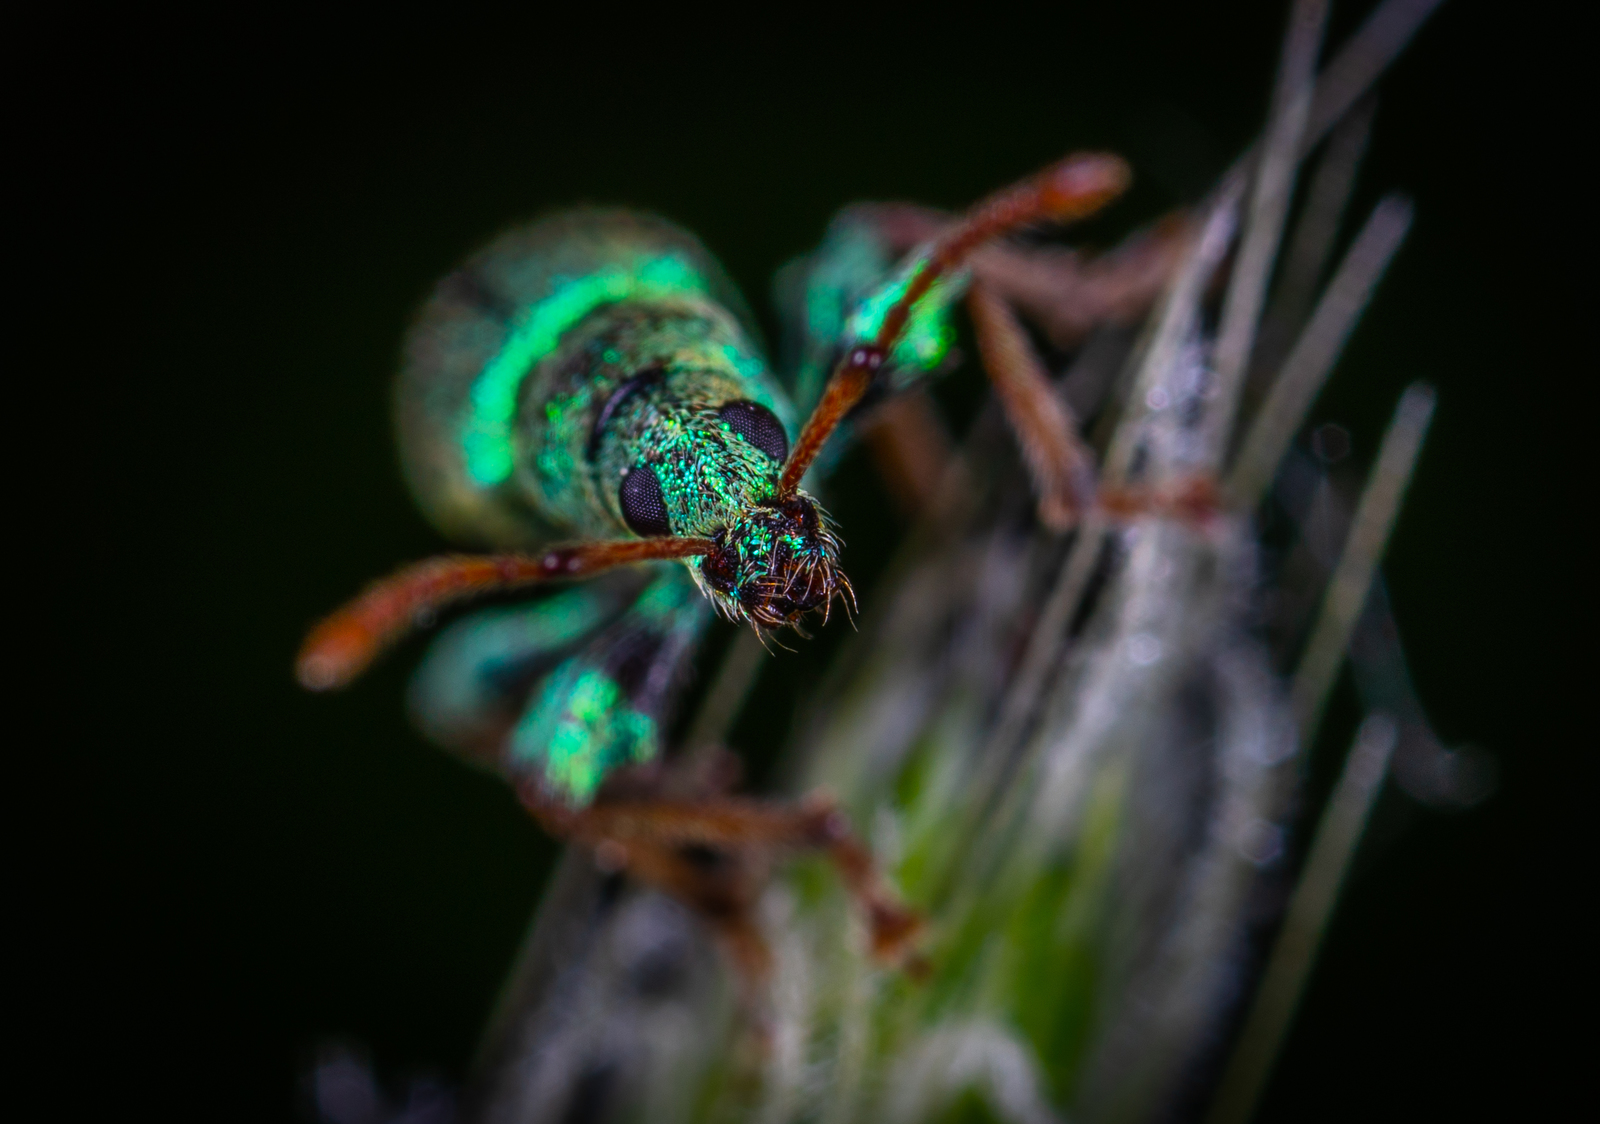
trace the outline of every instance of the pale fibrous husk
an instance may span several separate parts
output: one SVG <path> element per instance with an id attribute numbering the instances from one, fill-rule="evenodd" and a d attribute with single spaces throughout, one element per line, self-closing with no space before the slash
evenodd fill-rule
<path id="1" fill-rule="evenodd" d="M 1220 481 L 1224 512 L 1213 520 L 1087 518 L 1066 535 L 1039 526 L 1026 472 L 994 406 L 979 421 L 889 572 L 863 600 L 860 632 L 793 728 L 783 773 L 791 795 L 826 789 L 872 846 L 894 888 L 926 917 L 923 977 L 874 961 L 847 893 L 820 859 L 781 863 L 759 906 L 776 967 L 760 998 L 743 994 L 702 924 L 672 898 L 596 871 L 592 856 L 570 850 L 551 885 L 484 1047 L 467 1114 L 480 1121 L 935 1121 L 966 1108 L 1012 1122 L 1243 1119 L 1287 1017 L 1255 988 L 1264 970 L 1292 998 L 1308 964 L 1270 950 L 1287 901 L 1290 930 L 1326 919 L 1292 893 L 1297 880 L 1338 879 L 1348 855 L 1328 828 L 1301 867 L 1288 848 L 1302 761 L 1336 670 L 1349 657 L 1372 710 L 1338 814 L 1356 830 L 1386 761 L 1406 792 L 1437 803 L 1469 803 L 1487 790 L 1484 762 L 1439 748 L 1414 702 L 1375 566 L 1427 424 L 1432 392 L 1409 390 L 1357 504 L 1325 495 L 1317 502 L 1339 514 L 1333 549 L 1310 543 L 1307 564 L 1266 571 L 1259 539 L 1263 498 L 1278 518 L 1299 519 L 1327 480 L 1313 457 L 1285 453 L 1411 218 L 1403 201 L 1381 202 L 1317 298 L 1284 289 L 1325 261 L 1370 115 L 1369 89 L 1436 2 L 1390 0 L 1317 72 L 1325 5 L 1294 4 L 1266 132 L 1193 210 L 1187 251 L 1142 328 L 1103 328 L 1062 375 L 1064 392 L 1091 424 L 1101 483 L 1154 488 L 1199 475 Z M 1292 659 L 1260 625 L 1267 592 L 1303 612 Z"/>

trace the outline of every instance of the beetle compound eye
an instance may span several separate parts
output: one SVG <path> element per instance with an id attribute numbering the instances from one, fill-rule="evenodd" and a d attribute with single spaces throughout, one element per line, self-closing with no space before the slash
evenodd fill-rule
<path id="1" fill-rule="evenodd" d="M 642 537 L 659 537 L 671 534 L 664 496 L 658 477 L 652 468 L 647 465 L 637 467 L 628 473 L 621 482 L 619 496 L 622 513 L 628 527 Z"/>
<path id="2" fill-rule="evenodd" d="M 783 426 L 770 410 L 754 402 L 742 401 L 725 404 L 718 412 L 719 418 L 746 441 L 781 465 L 787 458 L 788 440 Z"/>

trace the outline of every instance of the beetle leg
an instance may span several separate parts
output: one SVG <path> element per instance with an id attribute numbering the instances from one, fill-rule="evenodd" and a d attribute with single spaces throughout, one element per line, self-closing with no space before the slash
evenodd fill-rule
<path id="1" fill-rule="evenodd" d="M 1093 329 L 1105 324 L 1132 325 L 1144 317 L 1166 286 L 1195 233 L 1192 219 L 1180 210 L 1131 235 L 1107 252 L 1092 256 L 1056 245 L 1032 246 L 996 241 L 975 251 L 969 263 L 973 277 L 1020 312 L 1055 347 L 1066 352 L 1080 346 Z M 908 203 L 860 205 L 856 210 L 872 225 L 892 252 L 902 255 L 939 236 L 957 220 L 947 213 Z"/>
<path id="2" fill-rule="evenodd" d="M 865 395 L 902 338 L 918 302 L 942 280 L 964 269 L 974 253 L 1000 236 L 1038 221 L 1072 221 L 1094 213 L 1127 188 L 1129 169 L 1120 158 L 1104 154 L 1080 154 L 1061 161 L 981 201 L 962 218 L 934 239 L 868 336 L 847 345 L 789 453 L 778 480 L 778 496 L 791 496 L 835 429 Z"/>
<path id="3" fill-rule="evenodd" d="M 815 795 L 794 803 L 723 797 L 696 799 L 613 799 L 575 810 L 526 792 L 523 798 L 551 834 L 590 846 L 603 864 L 624 869 L 671 892 L 719 925 L 726 920 L 739 940 L 745 940 L 737 915 L 748 913 L 763 880 L 763 858 L 775 851 L 820 851 L 830 859 L 868 921 L 872 952 L 883 961 L 904 960 L 921 920 L 891 894 L 868 850 L 857 840 L 831 799 Z"/>
<path id="4" fill-rule="evenodd" d="M 935 499 L 946 468 L 954 454 L 954 446 L 948 431 L 923 386 L 914 385 L 880 403 L 859 423 L 858 431 L 870 451 L 875 467 L 896 504 L 906 516 L 915 517 Z"/>
<path id="5" fill-rule="evenodd" d="M 586 578 L 614 567 L 648 561 L 690 557 L 708 553 L 714 548 L 710 540 L 686 537 L 664 537 L 556 546 L 536 554 L 463 555 L 441 556 L 415 563 L 369 586 L 363 593 L 320 622 L 306 638 L 296 662 L 296 675 L 302 686 L 315 691 L 345 686 L 363 672 L 378 654 L 439 611 L 473 596 L 526 587 L 543 582 Z"/>
<path id="6" fill-rule="evenodd" d="M 1156 514 L 1200 526 L 1212 518 L 1221 506 L 1215 482 L 1204 476 L 1185 476 L 1155 488 L 1136 486 L 1098 487 L 1092 451 L 1079 435 L 1076 418 L 1046 372 L 1022 326 L 1005 302 L 976 281 L 966 298 L 984 366 L 1018 441 L 1037 493 L 1039 518 L 1046 526 L 1066 530 L 1092 508 L 1115 521 Z"/>
<path id="7" fill-rule="evenodd" d="M 1077 433 L 1077 421 L 1040 362 L 1024 330 L 1007 304 L 976 281 L 968 293 L 967 302 L 984 366 L 1017 439 L 1035 484 L 1040 521 L 1060 531 L 1073 525 L 1093 500 L 1095 485 L 1092 454 Z"/>
<path id="8" fill-rule="evenodd" d="M 623 871 L 642 882 L 653 885 L 684 903 L 708 924 L 730 958 L 745 989 L 747 1004 L 758 1010 L 757 997 L 772 973 L 772 954 L 755 920 L 755 905 L 767 877 L 766 863 L 750 850 L 657 841 L 629 831 L 627 844 L 600 832 L 582 829 L 574 836 L 594 850 L 597 863 L 607 870 Z"/>

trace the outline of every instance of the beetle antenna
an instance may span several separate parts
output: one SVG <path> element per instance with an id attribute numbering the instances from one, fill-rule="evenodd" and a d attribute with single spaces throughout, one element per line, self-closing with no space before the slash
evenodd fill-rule
<path id="1" fill-rule="evenodd" d="M 308 636 L 296 660 L 296 678 L 308 690 L 325 690 L 345 686 L 364 671 L 382 651 L 444 607 L 479 594 L 512 589 L 553 580 L 582 578 L 617 566 L 646 561 L 683 558 L 709 553 L 715 548 L 710 539 L 663 537 L 555 547 L 541 554 L 459 555 L 441 556 L 413 564 L 373 584 L 353 600 L 318 624 Z"/>
<path id="2" fill-rule="evenodd" d="M 937 239 L 898 300 L 888 309 L 874 337 L 849 349 L 834 369 L 824 393 L 805 424 L 780 476 L 778 496 L 791 496 L 832 433 L 870 387 L 873 378 L 899 342 L 914 305 L 940 279 L 958 270 L 973 251 L 995 237 L 1040 220 L 1071 221 L 1093 213 L 1125 190 L 1132 178 L 1126 162 L 1112 154 L 1073 154 L 1037 174 L 995 194 L 975 206 L 964 219 Z"/>

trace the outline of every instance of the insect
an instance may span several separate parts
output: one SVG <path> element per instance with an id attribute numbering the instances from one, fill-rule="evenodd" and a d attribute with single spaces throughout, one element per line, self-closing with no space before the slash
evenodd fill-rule
<path id="1" fill-rule="evenodd" d="M 1121 193 L 1130 178 L 1120 158 L 1093 154 L 1070 157 L 984 201 L 957 222 L 916 212 L 846 213 L 806 265 L 804 323 L 797 367 L 778 376 L 761 354 L 745 304 L 710 254 L 688 233 L 652 215 L 598 208 L 564 211 L 503 235 L 440 284 L 410 333 L 397 393 L 399 439 L 406 474 L 422 510 L 449 537 L 497 552 L 430 558 L 378 582 L 312 630 L 297 660 L 299 682 L 316 691 L 347 685 L 393 640 L 465 598 L 552 582 L 581 583 L 529 604 L 483 608 L 452 625 L 435 642 L 417 674 L 412 697 L 419 723 L 436 741 L 500 769 L 548 831 L 593 847 L 600 862 L 665 887 L 709 918 L 750 977 L 766 971 L 766 953 L 745 908 L 754 897 L 736 856 L 752 848 L 818 848 L 830 855 L 869 921 L 873 950 L 887 959 L 905 955 L 918 920 L 886 891 L 867 852 L 826 798 L 783 804 L 665 787 L 642 767 L 660 758 L 663 724 L 713 612 L 767 634 L 854 604 L 837 529 L 805 484 L 830 438 L 862 400 L 909 386 L 939 370 L 949 350 L 953 306 L 966 297 L 986 365 L 1033 469 L 1043 521 L 1066 527 L 1091 504 L 1126 512 L 1159 503 L 1195 506 L 1195 497 L 1099 496 L 1063 405 L 1024 354 L 1021 332 L 1002 299 L 973 280 L 976 253 L 999 252 L 997 276 L 1009 260 L 995 239 L 1028 224 L 1085 217 Z M 892 219 L 916 228 L 917 246 L 898 260 Z"/>

